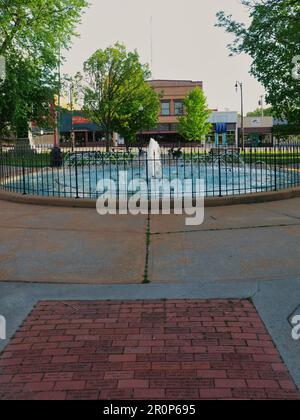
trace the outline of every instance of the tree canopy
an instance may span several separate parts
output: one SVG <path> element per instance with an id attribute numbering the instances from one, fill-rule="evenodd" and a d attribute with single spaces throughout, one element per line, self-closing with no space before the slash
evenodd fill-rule
<path id="1" fill-rule="evenodd" d="M 262 109 L 260 108 L 258 108 L 251 112 L 249 112 L 247 113 L 247 117 L 255 117 L 262 116 Z M 266 117 L 270 116 L 268 117 L 274 116 L 274 112 L 272 108 L 273 107 L 271 107 L 263 109 L 263 115 Z"/>
<path id="2" fill-rule="evenodd" d="M 234 42 L 228 46 L 232 54 L 246 53 L 250 55 L 253 60 L 250 72 L 265 87 L 267 94 L 267 101 L 273 108 L 275 115 L 280 118 L 286 118 L 291 122 L 300 121 L 300 78 L 293 77 L 296 65 L 296 56 L 300 56 L 300 5 L 299 0 L 266 0 L 262 1 L 256 0 L 241 0 L 242 4 L 248 8 L 251 21 L 249 26 L 235 21 L 231 15 L 227 15 L 224 11 L 218 13 L 218 26 L 225 28 L 227 32 L 235 36 Z"/>
<path id="3" fill-rule="evenodd" d="M 0 135 L 4 135 L 6 131 L 10 130 L 16 131 L 18 135 L 25 135 L 28 128 L 28 122 L 33 119 L 42 124 L 49 113 L 49 106 L 58 90 L 58 78 L 56 69 L 60 60 L 60 49 L 65 49 L 69 47 L 72 37 L 75 33 L 75 27 L 79 23 L 83 11 L 87 4 L 86 0 L 0 0 L 0 56 L 4 56 L 6 63 L 6 79 L 0 86 Z"/>
<path id="4" fill-rule="evenodd" d="M 98 50 L 88 59 L 84 65 L 83 85 L 84 101 L 84 110 L 91 120 L 104 128 L 106 133 L 107 149 L 109 147 L 113 131 L 118 132 L 130 141 L 136 134 L 139 130 L 152 128 L 157 123 L 159 110 L 159 100 L 158 96 L 152 89 L 146 81 L 150 76 L 148 65 L 141 64 L 137 51 L 128 53 L 124 45 L 118 43 L 104 50 Z"/>
<path id="5" fill-rule="evenodd" d="M 57 52 L 59 48 L 68 48 L 72 37 L 75 33 L 75 27 L 79 23 L 83 9 L 87 6 L 86 0 L 0 0 L 0 55 L 5 55 L 12 51 L 17 52 L 22 55 L 31 55 L 42 60 L 47 64 L 48 60 L 53 61 L 57 61 Z"/>
<path id="6" fill-rule="evenodd" d="M 28 129 L 28 123 L 32 120 L 39 121 L 41 125 L 47 124 L 47 118 L 49 111 L 49 105 L 53 98 L 55 90 L 54 86 L 57 84 L 55 75 L 34 64 L 31 59 L 21 59 L 11 54 L 6 64 L 6 77 L 4 82 L 0 87 L 0 136 L 10 135 L 11 131 L 15 131 L 19 137 L 27 137 Z"/>
<path id="7" fill-rule="evenodd" d="M 139 131 L 153 129 L 157 124 L 160 107 L 160 103 L 157 95 L 148 83 L 144 83 L 139 89 L 135 100 L 124 103 L 120 110 L 121 117 L 116 131 L 125 139 L 125 144 L 128 146 L 131 142 L 136 140 L 136 136 Z"/>
<path id="8" fill-rule="evenodd" d="M 198 86 L 185 97 L 184 103 L 186 114 L 179 118 L 179 122 L 178 129 L 179 133 L 188 141 L 201 141 L 203 137 L 208 134 L 211 130 L 212 125 L 207 121 L 211 113 L 207 106 L 206 98 L 202 90 Z"/>

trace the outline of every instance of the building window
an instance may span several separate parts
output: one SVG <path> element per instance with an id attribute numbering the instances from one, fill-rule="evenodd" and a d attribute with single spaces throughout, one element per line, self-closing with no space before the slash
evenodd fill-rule
<path id="1" fill-rule="evenodd" d="M 158 125 L 158 130 L 159 132 L 163 132 L 170 131 L 170 124 L 167 124 L 163 123 Z"/>
<path id="2" fill-rule="evenodd" d="M 180 116 L 184 114 L 184 106 L 183 101 L 175 101 L 174 104 L 174 112 L 176 116 Z"/>
<path id="3" fill-rule="evenodd" d="M 170 101 L 162 101 L 161 104 L 161 115 L 164 116 L 169 116 L 170 114 Z"/>

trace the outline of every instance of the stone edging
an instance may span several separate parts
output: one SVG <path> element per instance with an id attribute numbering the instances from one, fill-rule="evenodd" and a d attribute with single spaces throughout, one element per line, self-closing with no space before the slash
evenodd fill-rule
<path id="1" fill-rule="evenodd" d="M 300 187 L 288 189 L 277 191 L 249 194 L 221 197 L 209 197 L 205 199 L 205 206 L 210 207 L 227 206 L 241 204 L 250 204 L 283 200 L 298 197 L 300 197 Z M 84 199 L 74 199 L 59 197 L 48 197 L 42 196 L 24 195 L 17 193 L 5 191 L 0 189 L 0 200 L 8 201 L 10 202 L 27 204 L 62 207 L 81 208 L 96 208 L 96 200 Z M 171 203 L 171 208 L 174 208 L 174 199 Z"/>

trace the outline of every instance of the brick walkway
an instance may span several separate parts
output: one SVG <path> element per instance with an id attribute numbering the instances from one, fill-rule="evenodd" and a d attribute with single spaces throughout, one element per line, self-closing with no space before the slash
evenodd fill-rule
<path id="1" fill-rule="evenodd" d="M 299 394 L 253 305 L 248 301 L 198 301 L 170 300 L 166 301 L 78 302 L 42 302 L 37 305 L 11 341 L 0 359 L 0 399 L 201 399 L 300 399 Z"/>

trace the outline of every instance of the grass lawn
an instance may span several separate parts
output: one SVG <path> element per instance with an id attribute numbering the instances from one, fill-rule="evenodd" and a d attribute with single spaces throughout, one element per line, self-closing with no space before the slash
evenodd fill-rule
<path id="1" fill-rule="evenodd" d="M 270 148 L 264 149 L 255 149 L 251 151 L 241 151 L 240 155 L 243 161 L 249 164 L 257 162 L 263 162 L 270 165 L 293 165 L 300 164 L 300 149 L 296 148 L 293 152 L 291 149 L 281 150 Z M 11 151 L 0 154 L 0 165 L 16 167 L 38 168 L 49 167 L 51 164 L 50 152 L 40 153 L 16 151 Z M 199 151 L 194 153 L 184 152 L 183 159 L 187 160 L 192 158 L 195 162 L 199 156 L 202 163 L 205 152 L 199 148 Z M 113 163 L 131 160 L 128 157 L 120 153 L 118 157 L 105 157 L 105 161 L 109 160 Z M 236 158 L 237 154 L 231 155 L 231 151 L 229 149 L 227 156 L 228 165 L 233 159 L 233 164 L 237 160 Z M 90 164 L 97 163 L 101 164 L 101 158 L 98 159 L 92 158 Z M 80 155 L 88 153 L 88 151 L 84 152 L 77 152 L 79 155 L 78 163 L 80 166 Z M 63 160 L 67 153 L 63 154 Z M 205 155 L 209 156 L 208 151 Z M 86 158 L 82 159 L 86 162 Z M 169 159 L 168 154 L 166 159 Z M 208 165 L 210 162 L 208 159 Z"/>
<path id="2" fill-rule="evenodd" d="M 0 165 L 2 164 L 6 166 L 22 167 L 33 168 L 37 168 L 41 167 L 41 168 L 50 166 L 50 153 L 26 153 L 22 154 L 20 153 L 16 154 L 11 152 L 7 152 L 0 156 Z"/>

